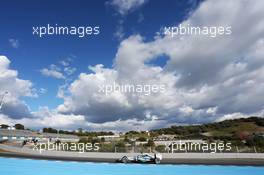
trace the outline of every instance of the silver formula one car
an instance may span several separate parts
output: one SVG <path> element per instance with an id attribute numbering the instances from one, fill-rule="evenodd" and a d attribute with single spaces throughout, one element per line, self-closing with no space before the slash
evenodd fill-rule
<path id="1" fill-rule="evenodd" d="M 125 156 L 123 156 L 120 160 L 119 158 L 118 162 L 127 163 L 152 163 L 159 164 L 162 159 L 162 155 L 160 154 L 154 154 L 154 156 L 153 156 L 149 154 L 141 154 L 133 157 Z"/>

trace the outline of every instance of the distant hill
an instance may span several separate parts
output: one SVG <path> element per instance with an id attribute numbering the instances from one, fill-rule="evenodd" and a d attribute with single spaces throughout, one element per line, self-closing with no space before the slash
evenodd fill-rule
<path id="1" fill-rule="evenodd" d="M 184 139 L 202 138 L 205 139 L 213 139 L 232 140 L 237 139 L 241 140 L 245 139 L 242 137 L 247 137 L 253 135 L 261 133 L 263 134 L 264 132 L 264 118 L 256 117 L 252 117 L 248 118 L 244 118 L 229 120 L 224 120 L 226 121 L 204 124 L 199 125 L 179 126 L 172 126 L 169 128 L 165 128 L 154 130 L 152 132 L 160 135 L 161 134 L 173 134 L 178 136 L 179 138 Z"/>

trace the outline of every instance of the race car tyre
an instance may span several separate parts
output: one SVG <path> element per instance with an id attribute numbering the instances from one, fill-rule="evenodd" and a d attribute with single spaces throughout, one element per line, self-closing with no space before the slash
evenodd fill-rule
<path id="1" fill-rule="evenodd" d="M 128 163 L 128 159 L 125 155 L 121 160 L 122 163 Z"/>
<path id="2" fill-rule="evenodd" d="M 159 159 L 155 159 L 155 163 L 158 164 L 160 163 L 160 160 Z"/>

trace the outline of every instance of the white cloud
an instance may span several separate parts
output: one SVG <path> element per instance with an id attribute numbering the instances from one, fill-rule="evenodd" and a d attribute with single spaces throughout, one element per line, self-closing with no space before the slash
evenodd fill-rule
<path id="1" fill-rule="evenodd" d="M 64 67 L 64 72 L 68 75 L 72 75 L 76 70 L 76 68 L 72 67 Z"/>
<path id="2" fill-rule="evenodd" d="M 138 18 L 137 22 L 140 23 L 144 21 L 144 16 L 141 12 L 138 17 Z"/>
<path id="3" fill-rule="evenodd" d="M 185 36 L 172 38 L 168 36 L 161 36 L 150 42 L 145 42 L 141 35 L 133 35 L 121 42 L 112 69 L 104 68 L 101 64 L 90 68 L 94 73 L 82 73 L 70 86 L 68 90 L 70 95 L 64 97 L 64 103 L 58 107 L 58 111 L 65 114 L 70 113 L 77 115 L 84 115 L 89 122 L 104 124 L 105 123 L 114 125 L 114 122 L 133 120 L 143 121 L 147 120 L 147 113 L 156 116 L 158 121 L 167 121 L 162 124 L 183 122 L 188 123 L 195 123 L 215 121 L 224 116 L 239 112 L 240 116 L 255 114 L 262 110 L 264 106 L 263 96 L 264 84 L 263 74 L 264 70 L 263 52 L 264 46 L 264 40 L 263 1 L 256 1 L 252 2 L 235 0 L 226 2 L 222 1 L 210 0 L 202 3 L 182 25 L 190 24 L 196 26 L 232 26 L 232 35 L 213 38 L 202 36 Z M 146 96 L 134 95 L 116 92 L 107 97 L 98 93 L 98 87 L 103 84 L 108 84 L 114 81 L 120 83 L 138 84 L 151 83 L 161 83 L 166 85 L 166 92 L 162 94 Z M 164 67 L 147 64 L 165 54 L 169 59 Z"/>
<path id="4" fill-rule="evenodd" d="M 11 62 L 8 58 L 4 56 L 0 56 L 0 93 L 1 97 L 4 92 L 8 92 L 4 99 L 4 103 L 1 112 L 5 114 L 10 116 L 12 118 L 17 118 L 23 116 L 31 117 L 29 116 L 31 116 L 29 108 L 21 99 L 21 98 L 26 96 L 31 97 L 36 97 L 37 95 L 34 90 L 33 85 L 29 80 L 25 80 L 18 78 L 18 72 L 15 70 L 10 69 L 9 66 Z"/>
<path id="5" fill-rule="evenodd" d="M 115 36 L 120 42 L 124 37 L 125 36 L 123 24 L 123 20 L 120 20 L 118 26 L 117 24 L 116 30 L 114 34 L 114 38 Z"/>
<path id="6" fill-rule="evenodd" d="M 249 117 L 249 116 L 239 112 L 234 113 L 228 114 L 227 114 L 223 116 L 216 120 L 219 122 L 221 121 L 234 119 L 245 118 Z"/>
<path id="7" fill-rule="evenodd" d="M 48 90 L 44 88 L 40 88 L 39 91 L 40 94 L 45 94 L 47 91 Z"/>
<path id="8" fill-rule="evenodd" d="M 85 126 L 97 130 L 102 128 L 114 130 L 146 129 L 171 125 L 177 123 L 196 123 L 218 121 L 225 119 L 236 118 L 240 116 L 245 117 L 257 114 L 263 116 L 264 79 L 262 75 L 264 74 L 264 20 L 264 1 L 259 1 L 234 0 L 230 1 L 209 0 L 202 3 L 200 7 L 192 13 L 188 19 L 181 24 L 188 24 L 196 26 L 232 26 L 232 35 L 212 38 L 204 36 L 194 36 L 190 35 L 179 37 L 160 36 L 147 43 L 141 35 L 133 35 L 121 42 L 115 57 L 113 68 L 106 68 L 102 65 L 90 66 L 91 73 L 81 73 L 78 78 L 67 87 L 62 88 L 57 95 L 65 101 L 54 111 L 41 112 L 33 115 L 38 116 L 44 116 L 37 119 L 24 119 L 24 121 L 34 121 L 38 124 L 47 124 L 49 120 L 53 120 L 53 126 Z M 166 92 L 145 96 L 137 94 L 114 92 L 107 96 L 98 92 L 100 86 L 114 83 L 123 84 L 166 84 Z M 164 67 L 151 64 L 154 60 L 162 56 L 167 56 L 168 60 Z M 8 74 L 15 74 L 11 70 Z M 7 63 L 2 63 L 3 68 Z"/>
<path id="9" fill-rule="evenodd" d="M 121 16 L 121 18 L 118 22 L 116 29 L 116 30 L 114 33 L 114 37 L 115 37 L 120 41 L 124 39 L 125 35 L 124 26 L 123 27 L 124 22 L 124 18 L 126 15 L 134 10 L 139 8 L 145 4 L 148 0 L 112 0 L 107 2 L 107 4 L 109 4 L 114 7 Z M 141 14 L 140 13 L 138 20 L 138 22 L 142 22 L 144 18 L 145 17 Z"/>
<path id="10" fill-rule="evenodd" d="M 70 75 L 71 75 L 77 70 L 76 68 L 71 66 L 72 58 L 74 56 L 71 56 L 63 60 L 59 61 L 59 63 L 58 65 L 52 64 L 47 68 L 44 68 L 40 70 L 41 74 L 48 77 L 52 77 L 58 79 L 68 79 Z"/>
<path id="11" fill-rule="evenodd" d="M 44 68 L 39 71 L 43 74 L 42 75 L 49 77 L 51 77 L 59 79 L 65 79 L 64 75 L 60 72 L 59 71 L 46 68 Z"/>
<path id="12" fill-rule="evenodd" d="M 260 110 L 262 111 L 259 111 L 255 113 L 250 114 L 249 116 L 249 114 L 245 114 L 240 112 L 236 112 L 224 115 L 216 120 L 218 121 L 218 122 L 226 120 L 229 120 L 243 118 L 247 118 L 253 116 L 264 116 L 264 110 Z"/>
<path id="13" fill-rule="evenodd" d="M 152 120 L 145 121 L 136 119 L 137 118 L 125 120 L 119 120 L 112 122 L 98 123 L 94 123 L 86 121 L 84 116 L 80 115 L 65 115 L 54 112 L 55 111 L 51 112 L 48 108 L 46 113 L 40 114 L 42 115 L 36 114 L 34 115 L 39 115 L 31 118 L 27 118 L 13 119 L 5 115 L 0 114 L 0 123 L 3 124 L 13 125 L 19 123 L 24 125 L 28 128 L 37 129 L 47 127 L 70 130 L 78 128 L 84 128 L 91 131 L 112 131 L 116 132 L 132 130 L 140 131 L 145 130 L 149 128 L 157 128 L 166 126 L 164 121 Z"/>
<path id="14" fill-rule="evenodd" d="M 51 77 L 59 79 L 65 79 L 65 77 L 61 71 L 61 69 L 57 66 L 53 64 L 48 67 L 50 68 L 44 68 L 40 70 L 41 74 L 48 77 Z"/>
<path id="15" fill-rule="evenodd" d="M 34 112 L 32 113 L 32 117 L 28 118 L 29 117 L 14 118 L 10 118 L 10 117 L 6 115 L 0 114 L 0 123 L 2 123 L 12 125 L 19 123 L 24 125 L 28 128 L 33 128 L 38 129 L 36 128 L 50 127 L 62 129 L 68 129 L 82 127 L 87 127 L 86 122 L 84 116 L 78 115 L 67 115 L 59 114 L 55 111 L 52 111 L 46 107 L 43 107 L 38 110 L 40 111 Z"/>
<path id="16" fill-rule="evenodd" d="M 63 66 L 69 66 L 70 63 L 69 62 L 65 60 L 61 60 L 59 63 Z"/>
<path id="17" fill-rule="evenodd" d="M 146 0 L 111 0 L 109 3 L 114 7 L 116 8 L 118 12 L 122 15 L 126 15 L 127 14 L 133 10 L 134 10 L 140 7 L 148 1 Z"/>
<path id="18" fill-rule="evenodd" d="M 19 40 L 18 39 L 14 39 L 12 38 L 8 40 L 10 45 L 14 48 L 18 48 L 20 45 Z"/>

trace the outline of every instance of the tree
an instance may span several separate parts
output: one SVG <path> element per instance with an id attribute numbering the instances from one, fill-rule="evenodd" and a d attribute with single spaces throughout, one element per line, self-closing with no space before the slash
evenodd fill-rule
<path id="1" fill-rule="evenodd" d="M 256 146 L 260 147 L 264 147 L 264 138 L 259 136 L 255 136 L 253 140 Z"/>
<path id="2" fill-rule="evenodd" d="M 255 146 L 254 139 L 255 138 L 250 137 L 252 138 L 248 138 L 246 141 L 246 145 L 250 147 L 251 147 Z"/>
<path id="3" fill-rule="evenodd" d="M 155 149 L 156 151 L 162 153 L 167 151 L 166 148 L 166 146 L 164 145 L 158 145 Z"/>
<path id="4" fill-rule="evenodd" d="M 78 128 L 78 133 L 83 133 L 83 129 L 82 128 Z"/>
<path id="5" fill-rule="evenodd" d="M 124 142 L 120 140 L 120 141 L 117 142 L 115 146 L 118 147 L 125 147 L 125 143 Z"/>
<path id="6" fill-rule="evenodd" d="M 24 128 L 25 130 L 24 125 L 20 124 L 15 124 L 14 128 L 15 126 L 15 129 L 20 130 L 24 130 Z"/>
<path id="7" fill-rule="evenodd" d="M 148 140 L 144 137 L 140 137 L 136 140 L 142 142 L 144 142 Z"/>
<path id="8" fill-rule="evenodd" d="M 101 142 L 105 142 L 105 138 L 103 136 L 101 139 Z"/>
<path id="9" fill-rule="evenodd" d="M 129 143 L 130 140 L 128 139 L 127 134 L 124 139 L 124 142 Z"/>
<path id="10" fill-rule="evenodd" d="M 150 147 L 154 147 L 155 145 L 154 141 L 151 139 L 149 139 L 147 144 L 145 144 L 145 146 Z"/>
<path id="11" fill-rule="evenodd" d="M 256 124 L 259 126 L 264 126 L 264 119 L 260 119 L 256 121 Z"/>
<path id="12" fill-rule="evenodd" d="M 3 129 L 7 129 L 9 126 L 5 124 L 1 124 L 3 125 L 0 125 L 0 128 Z"/>
<path id="13" fill-rule="evenodd" d="M 43 133 L 57 133 L 57 130 L 52 128 L 43 128 Z"/>

